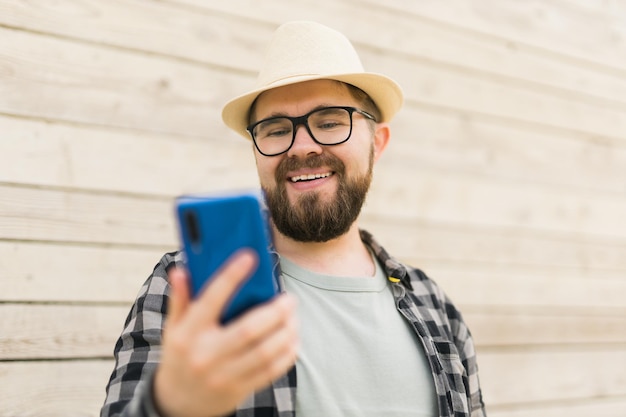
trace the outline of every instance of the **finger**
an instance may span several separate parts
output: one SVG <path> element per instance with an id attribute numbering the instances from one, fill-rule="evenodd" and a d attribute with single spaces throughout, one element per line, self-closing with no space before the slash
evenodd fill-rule
<path id="1" fill-rule="evenodd" d="M 222 312 L 234 294 L 237 289 L 253 272 L 257 263 L 257 257 L 255 253 L 247 249 L 244 249 L 237 252 L 228 259 L 215 273 L 210 279 L 209 283 L 202 291 L 197 299 L 191 304 L 188 315 L 189 321 L 189 326 L 195 327 L 218 323 Z"/>
<path id="2" fill-rule="evenodd" d="M 170 284 L 170 294 L 167 307 L 168 311 L 168 320 L 173 323 L 178 322 L 183 315 L 184 312 L 188 307 L 190 300 L 188 280 L 188 277 L 185 271 L 181 268 L 173 268 L 168 271 L 168 280 Z"/>

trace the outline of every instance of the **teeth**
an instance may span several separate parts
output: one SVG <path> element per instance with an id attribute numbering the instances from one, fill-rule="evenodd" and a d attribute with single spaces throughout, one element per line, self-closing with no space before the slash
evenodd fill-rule
<path id="1" fill-rule="evenodd" d="M 308 174 L 296 176 L 290 178 L 290 181 L 296 183 L 294 182 L 312 180 L 316 179 L 329 177 L 332 173 L 325 173 L 321 174 Z"/>

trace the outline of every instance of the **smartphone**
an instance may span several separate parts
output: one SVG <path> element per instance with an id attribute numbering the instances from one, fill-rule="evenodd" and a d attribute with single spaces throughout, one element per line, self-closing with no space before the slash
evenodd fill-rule
<path id="1" fill-rule="evenodd" d="M 273 258 L 270 253 L 271 235 L 265 212 L 261 208 L 260 193 L 252 191 L 225 194 L 180 196 L 174 202 L 180 237 L 191 281 L 191 296 L 196 297 L 213 275 L 234 252 L 241 248 L 249 248 L 257 252 L 258 262 L 256 271 L 237 291 L 222 312 L 221 322 L 225 323 L 233 319 L 252 307 L 272 299 L 279 291 L 278 280 L 275 276 Z"/>

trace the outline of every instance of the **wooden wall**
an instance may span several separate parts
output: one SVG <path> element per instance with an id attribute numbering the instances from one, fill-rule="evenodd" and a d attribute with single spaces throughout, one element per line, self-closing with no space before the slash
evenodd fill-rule
<path id="1" fill-rule="evenodd" d="M 250 87 L 265 44 L 278 23 L 293 19 L 314 19 L 343 31 L 352 39 L 368 69 L 389 74 L 403 85 L 407 104 L 394 121 L 392 144 L 378 166 L 363 222 L 397 256 L 423 268 L 441 284 L 463 310 L 476 338 L 485 399 L 491 417 L 622 416 L 626 414 L 626 6 L 622 1 L 560 0 L 531 1 L 503 0 L 237 0 L 221 1 L 189 0 L 0 0 L 0 397 L 0 416 L 97 416 L 112 366 L 112 349 L 131 301 L 163 251 L 177 247 L 171 205 L 173 196 L 185 192 L 252 186 L 257 183 L 249 143 L 225 129 L 218 114 L 223 102 Z"/>

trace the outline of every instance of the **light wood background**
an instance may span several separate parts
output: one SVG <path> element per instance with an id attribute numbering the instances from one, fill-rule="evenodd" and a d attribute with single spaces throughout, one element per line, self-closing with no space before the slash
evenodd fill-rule
<path id="1" fill-rule="evenodd" d="M 314 19 L 341 30 L 354 42 L 368 70 L 386 73 L 401 82 L 406 94 L 406 106 L 393 122 L 393 142 L 379 164 L 362 221 L 394 255 L 417 266 L 439 281 L 464 312 L 475 336 L 485 398 L 490 417 L 626 416 L 626 3 L 621 1 L 567 0 L 522 1 L 512 0 L 214 0 L 0 0 L 0 399 L 0 416 L 97 416 L 112 367 L 112 350 L 132 299 L 162 253 L 176 248 L 176 234 L 172 222 L 172 198 L 181 193 L 257 185 L 249 143 L 225 129 L 218 114 L 223 102 L 251 86 L 265 44 L 278 24 L 291 19 Z"/>

